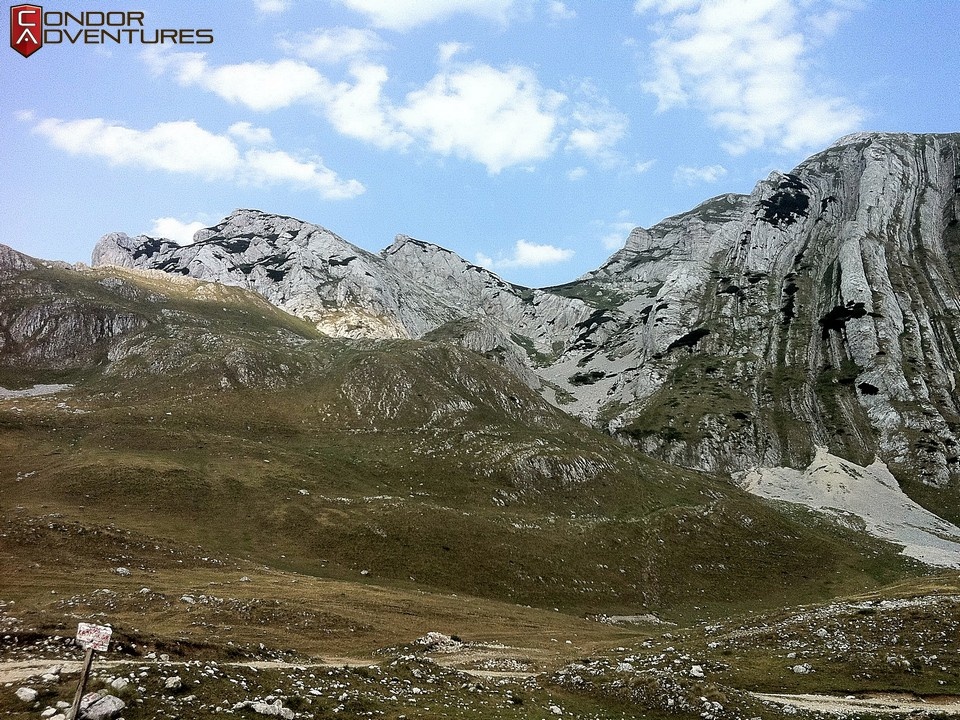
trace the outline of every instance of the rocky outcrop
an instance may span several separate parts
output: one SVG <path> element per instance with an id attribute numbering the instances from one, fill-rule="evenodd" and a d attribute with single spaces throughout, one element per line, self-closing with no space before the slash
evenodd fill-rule
<path id="1" fill-rule="evenodd" d="M 569 328 L 584 317 L 587 307 L 579 300 L 510 285 L 485 269 L 468 263 L 444 249 L 403 236 L 377 256 L 359 248 L 318 225 L 253 210 L 238 210 L 214 227 L 198 231 L 192 244 L 182 247 L 167 240 L 113 233 L 103 236 L 93 251 L 93 266 L 115 265 L 130 268 L 156 270 L 253 290 L 277 306 L 311 322 L 324 333 L 333 337 L 387 339 L 429 337 L 436 340 L 456 342 L 498 361 L 536 387 L 541 383 L 530 367 L 551 359 L 561 347 Z"/>
<path id="2" fill-rule="evenodd" d="M 5 286 L 0 301 L 0 366 L 26 367 L 35 370 L 62 370 L 82 367 L 104 356 L 110 340 L 145 327 L 149 320 L 140 314 L 120 309 L 112 301 L 100 302 L 96 296 L 81 297 L 69 291 L 69 286 L 58 279 L 47 276 L 30 280 L 18 278 L 20 274 L 44 266 L 48 271 L 65 273 L 64 278 L 75 271 L 62 264 L 53 265 L 35 261 L 0 244 L 0 278 L 4 278 Z M 114 283 L 123 283 L 113 278 Z"/>
<path id="3" fill-rule="evenodd" d="M 131 313 L 115 312 L 107 307 L 91 313 L 89 307 L 66 301 L 27 308 L 20 312 L 9 313 L 0 310 L 0 365 L 6 355 L 19 363 L 37 368 L 58 369 L 78 368 L 87 364 L 105 350 L 102 344 L 115 337 L 146 327 L 147 319 Z"/>
<path id="4" fill-rule="evenodd" d="M 498 360 L 559 406 L 649 452 L 678 464 L 729 473 L 759 466 L 807 467 L 818 445 L 863 466 L 878 456 L 894 470 L 938 485 L 960 475 L 960 412 L 955 397 L 960 355 L 960 264 L 960 135 L 868 134 L 846 137 L 788 173 L 774 172 L 747 195 L 722 195 L 648 229 L 638 228 L 604 265 L 573 282 L 539 290 L 517 287 L 441 248 L 402 235 L 378 256 L 361 250 L 319 226 L 248 210 L 238 211 L 182 248 L 154 238 L 107 235 L 98 243 L 93 262 L 162 270 L 249 288 L 330 334 L 345 337 L 406 337 L 458 343 Z"/>
<path id="5" fill-rule="evenodd" d="M 401 235 L 380 254 L 388 264 L 407 277 L 413 278 L 446 299 L 452 306 L 452 319 L 424 336 L 430 340 L 451 341 L 490 357 L 525 379 L 530 386 L 539 386 L 536 371 L 552 362 L 569 345 L 575 326 L 590 314 L 590 308 L 583 301 L 551 292 L 512 285 L 484 268 L 469 263 L 451 251 Z"/>
<path id="6" fill-rule="evenodd" d="M 324 228 L 287 217 L 243 210 L 235 212 L 216 226 L 197 232 L 194 243 L 183 247 L 169 241 L 142 236 L 131 238 L 121 233 L 112 233 L 99 240 L 93 254 L 93 265 L 113 264 L 131 268 L 154 269 L 253 290 L 287 311 L 311 321 L 332 336 L 387 339 L 416 336 L 444 322 L 443 305 L 422 288 L 408 285 L 377 257 L 350 244 Z M 401 301 L 408 296 L 413 302 Z"/>
<path id="7" fill-rule="evenodd" d="M 10 277 L 23 271 L 35 269 L 36 266 L 31 258 L 16 251 L 6 245 L 0 244 L 0 279 Z"/>

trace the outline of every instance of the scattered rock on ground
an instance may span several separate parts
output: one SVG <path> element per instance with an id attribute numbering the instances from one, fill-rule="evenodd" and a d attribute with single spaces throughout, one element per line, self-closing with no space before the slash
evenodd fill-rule
<path id="1" fill-rule="evenodd" d="M 81 717 L 87 720 L 111 720 L 119 715 L 126 705 L 124 701 L 115 696 L 107 694 L 99 698 L 89 705 L 81 712 Z"/>
<path id="2" fill-rule="evenodd" d="M 425 651 L 442 652 L 458 652 L 462 647 L 462 642 L 442 633 L 436 632 L 430 632 L 416 640 L 416 644 L 423 646 Z"/>
<path id="3" fill-rule="evenodd" d="M 241 709 L 248 708 L 261 715 L 279 717 L 283 720 L 292 720 L 295 716 L 294 710 L 284 707 L 281 700 L 277 699 L 270 703 L 262 701 L 247 701 L 236 704 L 232 709 L 236 711 Z"/>
<path id="4" fill-rule="evenodd" d="M 15 694 L 22 702 L 32 702 L 36 700 L 38 693 L 35 689 L 27 687 L 22 687 L 17 690 Z"/>

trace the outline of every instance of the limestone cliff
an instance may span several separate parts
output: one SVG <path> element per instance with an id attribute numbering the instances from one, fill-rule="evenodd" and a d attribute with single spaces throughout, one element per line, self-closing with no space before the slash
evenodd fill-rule
<path id="1" fill-rule="evenodd" d="M 595 346 L 593 355 L 569 354 L 550 370 L 556 379 L 574 370 L 597 381 L 577 398 L 576 412 L 623 434 L 648 451 L 680 463 L 715 470 L 733 470 L 759 465 L 806 466 L 817 444 L 866 465 L 878 454 L 894 467 L 939 485 L 958 472 L 958 412 L 955 393 L 958 362 L 957 326 L 960 295 L 957 213 L 960 208 L 960 135 L 861 134 L 847 137 L 787 173 L 773 173 L 748 196 L 722 196 L 647 230 L 636 230 L 625 248 L 579 283 L 604 287 L 627 297 L 608 313 L 587 341 Z"/>

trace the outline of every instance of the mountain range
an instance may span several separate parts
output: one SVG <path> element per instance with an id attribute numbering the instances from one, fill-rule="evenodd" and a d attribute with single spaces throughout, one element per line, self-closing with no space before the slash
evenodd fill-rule
<path id="1" fill-rule="evenodd" d="M 291 416 L 321 412 L 341 432 L 412 434 L 406 460 L 413 468 L 432 456 L 462 457 L 467 477 L 505 478 L 492 497 L 501 506 L 532 493 L 564 492 L 578 508 L 593 501 L 613 514 L 643 465 L 657 477 L 685 477 L 696 486 L 707 472 L 728 486 L 821 509 L 905 547 L 904 553 L 941 566 L 960 567 L 960 410 L 956 399 L 960 305 L 960 136 L 865 133 L 844 138 L 787 173 L 774 172 L 747 195 L 721 195 L 647 229 L 637 227 L 604 265 L 568 284 L 538 289 L 517 286 L 439 246 L 401 235 L 379 254 L 365 251 L 317 224 L 254 210 L 238 210 L 184 246 L 162 238 L 109 233 L 94 246 L 91 269 L 35 259 L 1 248 L 0 375 L 16 396 L 37 382 L 98 390 L 104 381 L 160 402 L 212 392 L 273 393 L 291 403 Z M 423 436 L 444 425 L 464 434 L 430 443 Z M 639 491 L 656 506 L 668 506 L 672 492 Z M 201 467 L 180 468 L 202 486 L 209 481 Z M 291 401 L 288 393 L 308 386 L 320 395 Z M 467 488 L 454 483 L 457 508 L 467 503 Z M 292 459 L 291 478 L 303 470 Z"/>
<path id="2" fill-rule="evenodd" d="M 787 173 L 773 172 L 748 195 L 723 194 L 647 229 L 635 228 L 622 248 L 597 269 L 561 286 L 537 289 L 516 286 L 438 246 L 401 235 L 378 255 L 362 250 L 318 225 L 252 210 L 238 210 L 182 247 L 168 240 L 112 232 L 96 243 L 92 264 L 155 270 L 252 290 L 330 336 L 348 338 L 408 338 L 458 344 L 497 361 L 555 405 L 651 455 L 684 467 L 733 474 L 757 467 L 806 467 L 819 446 L 862 466 L 881 458 L 906 485 L 948 491 L 960 476 L 960 410 L 956 400 L 960 271 L 960 135 L 864 133 L 844 138 Z"/>

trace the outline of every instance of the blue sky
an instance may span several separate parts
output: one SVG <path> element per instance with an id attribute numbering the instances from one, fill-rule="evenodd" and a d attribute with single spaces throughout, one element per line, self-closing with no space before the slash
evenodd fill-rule
<path id="1" fill-rule="evenodd" d="M 107 231 L 161 235 L 186 243 L 196 227 L 213 224 L 237 207 L 251 207 L 317 222 L 367 250 L 378 251 L 400 233 L 445 246 L 519 284 L 542 286 L 568 281 L 595 267 L 620 246 L 635 225 L 647 226 L 724 192 L 747 192 L 773 169 L 787 170 L 848 132 L 865 131 L 960 132 L 960 57 L 956 32 L 960 24 L 960 3 L 953 0 L 633 0 L 236 0 L 230 4 L 147 0 L 121 2 L 64 0 L 44 4 L 44 11 L 142 11 L 148 39 L 159 29 L 212 29 L 211 44 L 48 43 L 27 59 L 6 46 L 0 54 L 0 128 L 4 149 L 0 177 L 1 242 L 37 257 L 87 262 L 95 241 Z"/>

